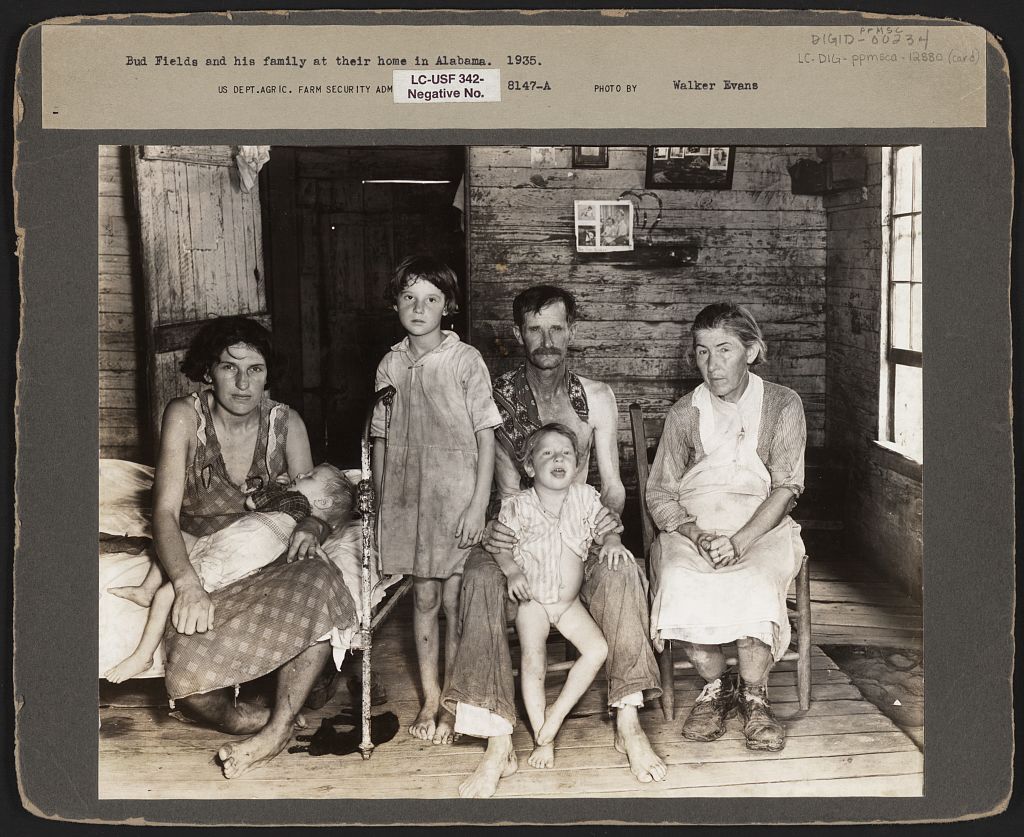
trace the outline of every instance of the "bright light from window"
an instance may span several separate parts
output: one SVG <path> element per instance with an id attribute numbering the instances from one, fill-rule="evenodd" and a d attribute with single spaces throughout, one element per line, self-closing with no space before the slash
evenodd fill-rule
<path id="1" fill-rule="evenodd" d="M 922 186 L 920 145 L 883 149 L 882 208 L 883 247 L 881 301 L 881 354 L 879 416 L 879 440 L 918 462 L 923 460 L 922 305 Z"/>

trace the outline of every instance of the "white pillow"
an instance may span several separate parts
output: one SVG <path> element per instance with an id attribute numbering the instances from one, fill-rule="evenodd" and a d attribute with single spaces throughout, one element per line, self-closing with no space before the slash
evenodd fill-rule
<path id="1" fill-rule="evenodd" d="M 151 537 L 152 489 L 154 470 L 152 466 L 116 459 L 99 459 L 99 512 L 98 531 L 116 535 Z"/>

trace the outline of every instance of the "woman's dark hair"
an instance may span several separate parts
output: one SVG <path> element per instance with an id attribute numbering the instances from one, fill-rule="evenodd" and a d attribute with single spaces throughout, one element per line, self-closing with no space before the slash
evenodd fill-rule
<path id="1" fill-rule="evenodd" d="M 525 323 L 525 317 L 526 313 L 539 314 L 542 309 L 553 303 L 560 301 L 564 304 L 567 322 L 570 326 L 577 320 L 578 312 L 576 300 L 573 294 L 567 290 L 553 285 L 537 285 L 528 288 L 517 295 L 513 301 L 513 316 L 515 325 L 522 330 Z"/>
<path id="2" fill-rule="evenodd" d="M 384 298 L 391 305 L 397 305 L 398 297 L 405 288 L 418 281 L 427 281 L 436 286 L 444 295 L 446 303 L 446 314 L 451 315 L 459 312 L 460 295 L 458 278 L 454 271 L 441 260 L 429 255 L 414 255 L 406 258 L 398 266 L 385 287 Z"/>
<path id="3" fill-rule="evenodd" d="M 239 344 L 248 346 L 261 354 L 266 362 L 268 375 L 268 387 L 275 367 L 271 332 L 255 320 L 239 316 L 227 316 L 213 319 L 205 323 L 192 339 L 180 367 L 180 371 L 193 382 L 204 382 L 211 367 L 219 360 L 222 353 L 228 347 Z"/>
<path id="4" fill-rule="evenodd" d="M 748 310 L 742 306 L 727 302 L 713 303 L 701 310 L 695 319 L 692 327 L 694 343 L 697 331 L 721 328 L 730 332 L 747 348 L 756 347 L 758 352 L 751 365 L 757 365 L 767 360 L 767 346 L 759 326 Z"/>

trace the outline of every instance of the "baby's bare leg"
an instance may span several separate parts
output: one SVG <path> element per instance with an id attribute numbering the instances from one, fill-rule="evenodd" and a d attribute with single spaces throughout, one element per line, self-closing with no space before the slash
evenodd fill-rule
<path id="1" fill-rule="evenodd" d="M 142 583 L 136 586 L 123 586 L 107 588 L 111 594 L 131 601 L 141 607 L 149 607 L 153 599 L 163 582 L 163 574 L 157 561 L 153 560 Z"/>
<path id="2" fill-rule="evenodd" d="M 147 670 L 152 665 L 154 655 L 162 638 L 174 599 L 174 592 L 171 583 L 167 582 L 158 588 L 151 601 L 150 609 L 144 631 L 139 643 L 135 650 L 130 656 L 107 671 L 104 676 L 109 682 L 118 683 L 136 676 Z"/>
<path id="3" fill-rule="evenodd" d="M 520 683 L 524 704 L 535 741 L 544 724 L 546 703 L 545 688 L 546 664 L 546 642 L 550 628 L 549 617 L 543 606 L 533 601 L 521 603 L 518 609 L 516 623 L 521 652 L 520 661 Z M 527 760 L 533 767 L 550 767 L 553 762 L 553 751 L 549 748 L 537 747 Z"/>
<path id="4" fill-rule="evenodd" d="M 561 693 L 547 711 L 544 724 L 536 736 L 538 744 L 551 744 L 568 714 L 592 683 L 607 656 L 607 644 L 598 626 L 578 598 L 559 617 L 557 627 L 562 636 L 576 648 L 580 655 L 570 669 Z"/>

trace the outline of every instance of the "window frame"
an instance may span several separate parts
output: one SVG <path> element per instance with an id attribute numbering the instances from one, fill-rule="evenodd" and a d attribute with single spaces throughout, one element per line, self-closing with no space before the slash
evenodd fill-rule
<path id="1" fill-rule="evenodd" d="M 893 254 L 897 218 L 919 216 L 923 228 L 923 207 L 919 202 L 916 210 L 912 198 L 910 211 L 896 212 L 897 150 L 911 145 L 883 146 L 881 163 L 882 231 L 881 283 L 880 292 L 880 367 L 878 443 L 913 462 L 921 464 L 923 457 L 896 442 L 895 424 L 897 367 L 923 368 L 923 351 L 893 347 L 893 314 L 895 288 L 900 284 L 921 285 L 922 276 L 911 276 L 910 281 L 897 281 L 893 276 L 894 263 Z M 912 245 L 920 248 L 921 232 L 915 235 L 911 221 L 911 236 L 918 239 Z M 919 171 L 924 157 L 918 144 Z M 914 186 L 920 191 L 920 185 L 916 180 Z M 923 425 L 923 402 L 921 420 Z"/>

